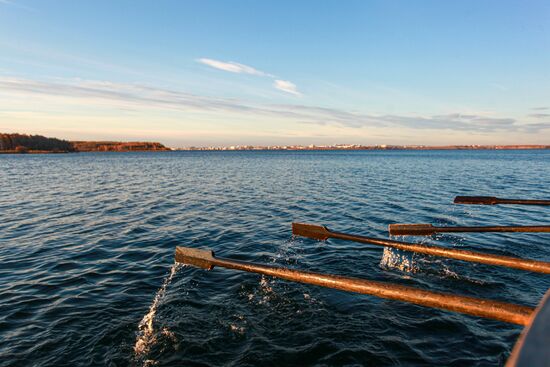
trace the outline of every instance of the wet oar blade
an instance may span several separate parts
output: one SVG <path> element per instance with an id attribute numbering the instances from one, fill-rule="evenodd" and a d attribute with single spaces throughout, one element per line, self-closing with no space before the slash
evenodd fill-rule
<path id="1" fill-rule="evenodd" d="M 292 223 L 292 234 L 305 237 L 320 240 L 327 240 L 330 236 L 330 231 L 324 226 L 315 225 L 302 223 Z"/>
<path id="2" fill-rule="evenodd" d="M 181 247 L 177 247 L 175 257 L 176 262 L 186 264 L 205 269 L 210 270 L 214 267 L 213 261 L 214 259 L 214 253 L 210 250 L 203 250 L 191 248 Z"/>

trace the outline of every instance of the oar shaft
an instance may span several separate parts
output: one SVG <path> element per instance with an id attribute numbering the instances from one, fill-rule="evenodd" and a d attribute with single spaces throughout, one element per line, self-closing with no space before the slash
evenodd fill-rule
<path id="1" fill-rule="evenodd" d="M 435 256 L 485 264 L 505 267 L 541 273 L 550 274 L 550 263 L 541 261 L 523 259 L 512 257 L 481 253 L 472 251 L 446 248 L 442 247 L 417 244 L 390 240 L 380 239 L 329 231 L 329 237 L 362 243 L 378 245 Z"/>
<path id="2" fill-rule="evenodd" d="M 271 276 L 291 281 L 375 296 L 387 299 L 396 300 L 475 316 L 484 317 L 506 322 L 522 325 L 526 325 L 534 309 L 530 307 L 489 300 L 429 291 L 383 282 L 334 275 L 302 271 L 213 257 L 208 260 L 211 266 L 216 266 Z M 184 257 L 176 255 L 177 261 L 186 262 Z M 192 260 L 191 264 L 195 265 Z"/>
<path id="3" fill-rule="evenodd" d="M 531 205 L 550 205 L 550 200 L 537 200 L 515 199 L 502 199 L 494 197 L 478 196 L 458 196 L 454 198 L 454 203 L 459 204 L 476 204 L 487 205 L 508 204 Z"/>
<path id="4" fill-rule="evenodd" d="M 525 233 L 527 232 L 534 233 L 539 232 L 550 233 L 550 226 L 469 226 L 447 227 L 436 227 L 429 224 L 389 224 L 389 231 L 390 235 L 406 235 L 419 236 L 432 235 L 436 233 L 455 233 L 474 232 L 478 233 L 483 232 L 521 232 Z"/>
<path id="5" fill-rule="evenodd" d="M 550 205 L 550 200 L 531 200 L 511 199 L 499 199 L 497 203 L 498 204 L 510 204 L 529 205 Z"/>
<path id="6" fill-rule="evenodd" d="M 550 232 L 550 226 L 473 226 L 471 227 L 434 227 L 435 232 L 543 232 L 547 233 Z"/>

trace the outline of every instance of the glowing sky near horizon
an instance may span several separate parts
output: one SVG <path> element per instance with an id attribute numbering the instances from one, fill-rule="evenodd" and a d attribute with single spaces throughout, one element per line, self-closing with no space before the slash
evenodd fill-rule
<path id="1" fill-rule="evenodd" d="M 312 1 L 137 1 L 0 0 L 0 132 L 19 132 L 82 140 L 155 140 L 173 147 L 221 145 L 329 144 L 550 144 L 550 1 Z"/>

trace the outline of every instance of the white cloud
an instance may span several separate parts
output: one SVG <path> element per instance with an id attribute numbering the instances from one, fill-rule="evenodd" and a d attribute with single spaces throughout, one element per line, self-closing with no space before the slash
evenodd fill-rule
<path id="1" fill-rule="evenodd" d="M 276 89 L 295 95 L 299 96 L 302 94 L 297 91 L 297 89 L 296 85 L 289 81 L 279 80 L 275 80 L 274 84 L 273 85 Z"/>
<path id="2" fill-rule="evenodd" d="M 229 61 L 230 62 L 225 62 L 206 58 L 202 58 L 197 60 L 198 62 L 211 67 L 221 70 L 234 73 L 247 74 L 259 76 L 267 76 L 271 77 L 273 76 L 262 71 L 256 69 L 247 65 Z"/>
<path id="3" fill-rule="evenodd" d="M 295 84 L 289 81 L 275 79 L 277 76 L 256 69 L 250 66 L 230 61 L 226 62 L 206 58 L 202 58 L 196 60 L 198 62 L 216 69 L 234 73 L 254 75 L 257 76 L 266 77 L 274 79 L 273 86 L 277 89 L 297 96 L 301 96 L 300 91 L 299 93 Z"/>

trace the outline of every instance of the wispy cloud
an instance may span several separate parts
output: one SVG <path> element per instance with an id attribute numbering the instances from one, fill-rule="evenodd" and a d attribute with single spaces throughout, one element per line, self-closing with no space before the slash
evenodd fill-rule
<path id="1" fill-rule="evenodd" d="M 444 129 L 460 131 L 494 132 L 497 131 L 515 131 L 524 129 L 516 119 L 510 118 L 490 117 L 470 114 L 452 113 L 451 114 L 430 116 L 426 117 L 418 116 L 409 117 L 405 116 L 383 116 L 384 120 L 402 126 L 413 126 L 419 129 Z"/>
<path id="2" fill-rule="evenodd" d="M 277 89 L 297 96 L 301 95 L 298 91 L 296 85 L 289 81 L 281 80 L 275 80 L 273 86 Z"/>
<path id="3" fill-rule="evenodd" d="M 527 116 L 540 119 L 550 119 L 550 114 L 546 113 L 537 113 L 533 114 L 530 114 Z"/>
<path id="4" fill-rule="evenodd" d="M 230 61 L 226 62 L 207 58 L 200 58 L 195 61 L 213 68 L 233 73 L 246 74 L 275 79 L 273 86 L 279 90 L 294 95 L 299 96 L 302 94 L 299 93 L 295 84 L 289 81 L 281 80 L 276 79 L 275 75 L 264 72 L 250 66 Z"/>
<path id="5" fill-rule="evenodd" d="M 540 111 L 544 110 L 548 110 L 550 108 L 548 107 L 534 107 L 530 109 Z"/>
<path id="6" fill-rule="evenodd" d="M 272 75 L 256 69 L 250 66 L 230 61 L 225 62 L 206 58 L 202 58 L 197 60 L 198 62 L 216 69 L 234 73 L 247 74 L 259 76 L 264 76 L 273 77 Z"/>
<path id="7" fill-rule="evenodd" d="M 298 105 L 278 105 L 279 110 L 288 113 L 294 113 L 296 118 L 302 122 L 324 125 L 329 124 L 355 128 L 374 126 L 379 127 L 399 127 L 417 129 L 481 132 L 506 132 L 517 131 L 532 132 L 546 129 L 550 129 L 550 123 L 522 123 L 513 118 L 492 117 L 470 114 L 453 113 L 444 115 L 422 116 L 382 115 L 364 114 L 329 108 Z M 301 121 L 305 116 L 309 118 Z"/>
<path id="8" fill-rule="evenodd" d="M 479 133 L 498 132 L 522 132 L 533 133 L 550 128 L 550 122 L 526 123 L 507 117 L 489 117 L 480 115 L 455 113 L 440 115 L 425 116 L 379 115 L 353 112 L 340 109 L 315 106 L 288 104 L 255 104 L 243 100 L 206 97 L 180 91 L 135 84 L 116 83 L 105 81 L 82 80 L 78 79 L 47 81 L 0 77 L 0 94 L 5 101 L 7 97 L 29 99 L 38 96 L 45 98 L 58 98 L 60 103 L 79 102 L 87 106 L 99 105 L 124 110 L 130 108 L 172 110 L 184 112 L 217 113 L 231 113 L 259 118 L 268 117 L 296 123 L 331 125 L 350 128 L 377 127 L 385 127 L 475 132 Z"/>

